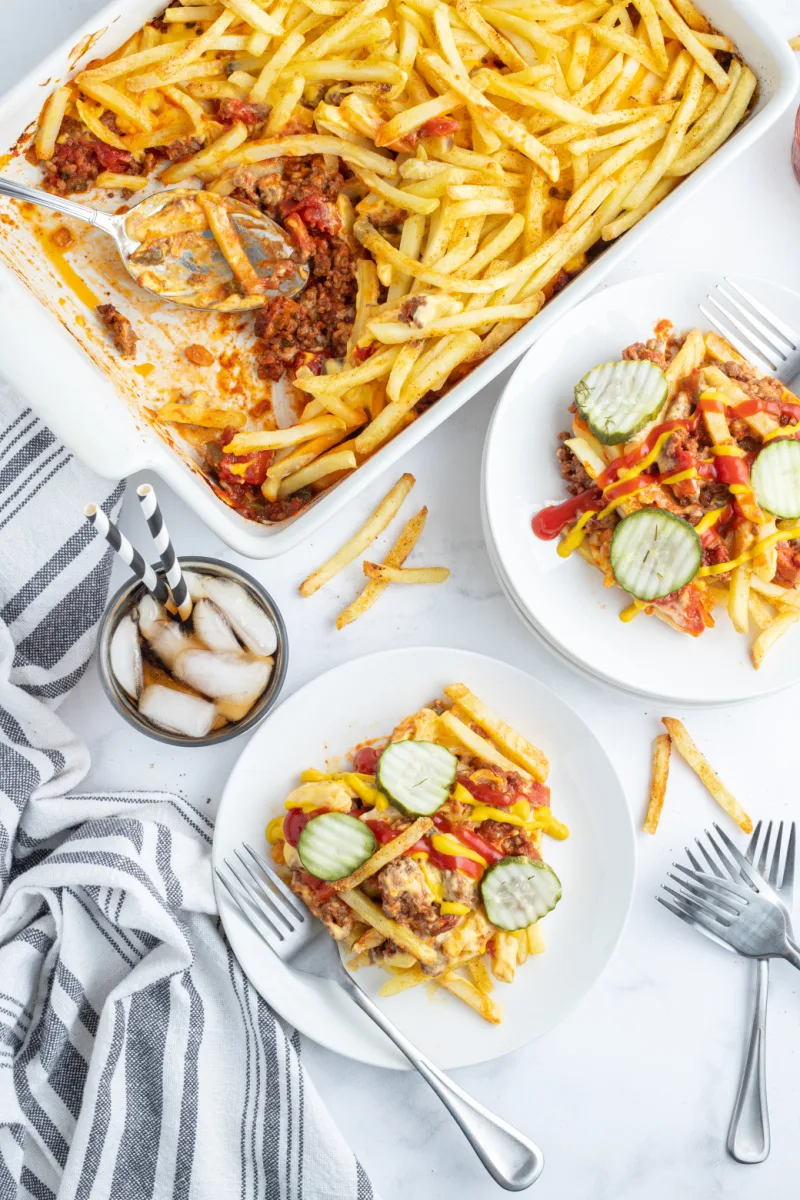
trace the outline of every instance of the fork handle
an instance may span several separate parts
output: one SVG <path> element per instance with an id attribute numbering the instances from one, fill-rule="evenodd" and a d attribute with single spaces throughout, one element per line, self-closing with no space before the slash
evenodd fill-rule
<path id="1" fill-rule="evenodd" d="M 353 980 L 348 978 L 343 985 L 351 997 L 394 1043 L 423 1077 L 449 1110 L 490 1175 L 502 1187 L 510 1191 L 521 1191 L 535 1182 L 543 1168 L 544 1158 L 538 1147 L 510 1125 L 481 1105 L 448 1078 L 394 1025 Z"/>
<path id="2" fill-rule="evenodd" d="M 769 959 L 759 958 L 756 964 L 756 984 L 753 1017 L 748 1048 L 727 1139 L 728 1152 L 737 1161 L 744 1164 L 753 1164 L 765 1161 L 769 1155 L 771 1144 L 766 1084 L 766 1026 L 769 979 Z"/>

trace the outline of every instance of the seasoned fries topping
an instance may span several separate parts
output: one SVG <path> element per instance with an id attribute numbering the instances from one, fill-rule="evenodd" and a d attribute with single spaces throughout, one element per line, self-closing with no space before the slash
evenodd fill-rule
<path id="1" fill-rule="evenodd" d="M 382 965 L 392 976 L 380 991 L 386 997 L 428 981 L 453 993 L 491 1023 L 503 1019 L 498 1005 L 488 998 L 493 986 L 484 955 L 496 980 L 512 982 L 517 966 L 545 947 L 537 923 L 525 909 L 524 928 L 510 932 L 491 923 L 482 899 L 482 880 L 490 874 L 533 862 L 534 872 L 556 878 L 540 857 L 543 831 L 559 840 L 569 832 L 550 812 L 549 791 L 540 780 L 546 774 L 547 760 L 542 752 L 498 716 L 462 683 L 445 688 L 447 699 L 437 700 L 402 720 L 385 742 L 360 748 L 353 755 L 352 770 L 329 772 L 308 768 L 285 802 L 285 816 L 271 819 L 266 830 L 274 860 L 286 869 L 290 885 L 336 939 L 346 941 L 352 951 L 352 970 L 371 963 Z M 413 791 L 413 778 L 401 773 L 414 761 L 433 767 L 433 754 L 438 762 L 453 762 L 454 783 L 444 787 L 433 815 L 414 818 L 399 797 Z M 309 823 L 326 814 L 327 822 L 350 821 L 347 843 L 351 848 L 366 837 L 374 848 L 350 875 L 335 869 L 342 842 L 325 844 L 322 833 L 309 840 Z M 515 904 L 502 882 L 486 897 L 500 912 Z M 468 725 L 454 717 L 467 740 L 453 739 L 451 699 L 456 701 Z M 500 744 L 537 769 L 539 780 L 501 754 Z M 315 845 L 317 877 L 307 869 L 304 847 Z M 380 761 L 387 745 L 394 756 L 393 778 Z M 396 765 L 399 752 L 407 767 Z"/>
<path id="2" fill-rule="evenodd" d="M 214 4 L 172 5 L 104 62 L 95 62 L 52 93 L 42 113 L 34 144 L 48 187 L 57 192 L 147 188 L 149 181 L 195 189 L 202 224 L 146 241 L 145 258 L 211 237 L 231 268 L 230 294 L 209 296 L 209 308 L 255 309 L 256 364 L 262 379 L 288 379 L 298 392 L 292 439 L 276 440 L 274 413 L 258 412 L 242 435 L 258 435 L 246 452 L 228 450 L 225 427 L 207 445 L 205 464 L 223 498 L 253 520 L 286 520 L 357 468 L 524 325 L 585 266 L 596 249 L 633 226 L 728 138 L 749 110 L 757 81 L 727 38 L 713 31 L 687 0 L 640 0 L 628 5 L 603 0 L 477 3 L 473 0 L 314 0 L 294 6 L 275 0 L 223 0 Z M 256 207 L 283 226 L 293 252 L 266 277 L 249 260 L 233 205 Z M 433 577 L 390 562 L 374 564 L 365 600 L 341 616 L 343 623 L 362 612 L 388 582 L 433 582 Z M 293 298 L 275 294 L 274 284 L 299 269 L 309 272 L 307 287 Z M 148 287 L 158 282 L 159 270 L 143 261 L 139 278 Z M 312 433 L 313 421 L 325 413 L 341 423 Z"/>

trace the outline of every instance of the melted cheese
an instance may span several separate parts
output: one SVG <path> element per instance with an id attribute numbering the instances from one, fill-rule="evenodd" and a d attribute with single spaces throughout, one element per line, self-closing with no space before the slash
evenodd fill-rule
<path id="1" fill-rule="evenodd" d="M 440 905 L 440 911 L 442 915 L 467 915 L 470 911 L 468 906 L 460 902 L 444 901 Z"/>

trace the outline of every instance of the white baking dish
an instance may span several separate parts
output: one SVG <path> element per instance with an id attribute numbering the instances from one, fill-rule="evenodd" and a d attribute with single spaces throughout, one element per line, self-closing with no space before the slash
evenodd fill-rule
<path id="1" fill-rule="evenodd" d="M 758 101 L 751 116 L 731 139 L 639 224 L 613 244 L 518 333 L 364 465 L 288 522 L 264 526 L 244 519 L 217 497 L 182 447 L 149 424 L 143 411 L 147 398 L 147 380 L 131 379 L 112 356 L 87 334 L 78 304 L 68 297 L 45 263 L 29 262 L 16 245 L 9 254 L 10 234 L 0 232 L 0 264 L 6 244 L 5 265 L 0 265 L 0 370 L 71 450 L 102 476 L 114 479 L 148 467 L 161 475 L 223 540 L 240 553 L 256 558 L 272 557 L 292 549 L 403 454 L 486 385 L 568 309 L 592 291 L 620 258 L 647 238 L 661 216 L 690 201 L 695 192 L 767 130 L 788 105 L 795 91 L 797 70 L 789 45 L 763 20 L 750 0 L 704 0 L 702 7 L 713 24 L 732 37 L 759 80 Z M 164 0 L 115 0 L 0 100 L 0 154 L 11 150 L 24 129 L 35 120 L 49 91 L 93 59 L 109 54 L 164 6 Z M 168 326 L 168 317 L 160 310 L 159 321 Z"/>

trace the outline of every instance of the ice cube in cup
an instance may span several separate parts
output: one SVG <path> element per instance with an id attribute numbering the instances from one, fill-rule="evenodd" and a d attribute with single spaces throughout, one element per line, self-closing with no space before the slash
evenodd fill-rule
<path id="1" fill-rule="evenodd" d="M 211 698 L 252 696 L 254 700 L 263 692 L 269 679 L 271 664 L 266 659 L 254 658 L 238 652 L 217 653 L 203 649 L 186 649 L 176 659 L 173 670 L 176 677 L 195 690 Z"/>
<path id="2" fill-rule="evenodd" d="M 220 609 L 209 598 L 202 598 L 195 602 L 192 614 L 192 624 L 195 635 L 209 650 L 238 652 L 241 647 L 227 619 Z"/>
<path id="3" fill-rule="evenodd" d="M 148 594 L 143 597 L 139 604 L 139 629 L 155 655 L 168 669 L 172 669 L 179 654 L 188 647 L 188 636 L 180 622 L 170 619 L 164 607 Z"/>
<path id="4" fill-rule="evenodd" d="M 197 696 L 158 684 L 153 684 L 145 688 L 139 700 L 138 707 L 139 714 L 159 728 L 191 738 L 201 738 L 206 736 L 210 731 L 216 715 L 216 710 L 214 704 Z"/>
<path id="5" fill-rule="evenodd" d="M 143 663 L 136 616 L 133 610 L 119 622 L 112 637 L 109 650 L 110 666 L 116 680 L 131 699 L 136 701 L 143 689 Z"/>
<path id="6" fill-rule="evenodd" d="M 277 635 L 275 627 L 269 617 L 240 584 L 230 579 L 208 576 L 203 581 L 206 594 L 224 613 L 237 635 L 248 649 L 254 654 L 261 657 L 271 656 L 277 648 Z"/>

